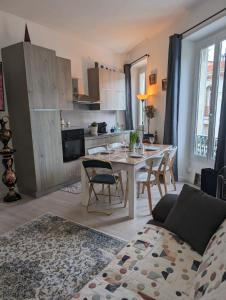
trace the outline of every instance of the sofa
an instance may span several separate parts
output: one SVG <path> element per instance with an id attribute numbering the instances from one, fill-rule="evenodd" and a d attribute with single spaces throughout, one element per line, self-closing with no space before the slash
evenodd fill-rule
<path id="1" fill-rule="evenodd" d="M 226 218 L 210 240 L 203 255 L 202 256 L 196 252 L 186 243 L 177 236 L 166 229 L 150 224 L 146 224 L 141 232 L 138 233 L 136 238 L 128 243 L 118 254 L 112 262 L 97 276 L 82 288 L 80 292 L 74 295 L 73 299 L 90 300 L 115 299 L 120 300 L 172 300 L 176 299 L 213 300 L 221 300 L 226 299 Z"/>
<path id="2" fill-rule="evenodd" d="M 131 241 L 123 248 L 109 265 L 96 277 L 83 287 L 79 293 L 75 294 L 73 299 L 90 300 L 115 299 L 122 300 L 172 300 L 176 299 L 193 300 L 226 300 L 226 202 L 206 194 L 198 189 L 185 184 L 179 195 L 165 195 L 158 203 L 152 212 L 153 220 L 149 221 L 135 239 Z"/>

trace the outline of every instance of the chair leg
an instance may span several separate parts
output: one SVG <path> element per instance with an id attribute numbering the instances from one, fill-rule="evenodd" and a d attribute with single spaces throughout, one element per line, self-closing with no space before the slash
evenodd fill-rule
<path id="1" fill-rule="evenodd" d="M 167 188 L 166 179 L 166 175 L 164 172 L 163 176 L 163 180 L 164 184 L 165 194 L 167 194 Z"/>
<path id="2" fill-rule="evenodd" d="M 141 186 L 140 182 L 138 182 L 137 187 L 137 198 L 139 198 L 140 192 L 140 184 Z"/>
<path id="3" fill-rule="evenodd" d="M 119 180 L 121 188 L 122 194 L 123 197 L 124 195 L 124 191 L 123 186 L 122 175 L 120 171 L 119 176 Z"/>
<path id="4" fill-rule="evenodd" d="M 110 184 L 108 185 L 109 197 L 109 202 L 111 205 L 111 191 Z"/>
<path id="5" fill-rule="evenodd" d="M 152 203 L 151 190 L 151 186 L 152 185 L 148 184 L 145 186 L 147 187 L 148 199 L 149 204 L 150 214 L 152 214 Z"/>
<path id="6" fill-rule="evenodd" d="M 169 170 L 170 170 L 171 179 L 174 187 L 174 189 L 176 192 L 176 186 L 175 177 L 174 176 L 172 167 L 171 166 Z"/>
<path id="7" fill-rule="evenodd" d="M 156 177 L 157 184 L 161 198 L 163 197 L 161 186 L 159 176 L 158 174 Z"/>
<path id="8" fill-rule="evenodd" d="M 127 171 L 126 185 L 126 187 L 124 199 L 124 207 L 128 206 L 127 205 L 128 199 L 128 173 Z"/>
<path id="9" fill-rule="evenodd" d="M 102 184 L 102 193 L 104 193 L 104 184 Z"/>
<path id="10" fill-rule="evenodd" d="M 143 184 L 142 189 L 142 194 L 144 194 L 145 186 L 145 184 Z"/>

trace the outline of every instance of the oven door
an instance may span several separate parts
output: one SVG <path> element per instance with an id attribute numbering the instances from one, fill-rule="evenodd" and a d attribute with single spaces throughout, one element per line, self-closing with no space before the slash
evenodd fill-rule
<path id="1" fill-rule="evenodd" d="M 63 161 L 66 162 L 72 161 L 77 159 L 80 157 L 85 155 L 84 146 L 84 138 L 82 137 L 77 137 L 79 138 L 71 139 L 67 139 L 67 138 L 63 140 Z"/>

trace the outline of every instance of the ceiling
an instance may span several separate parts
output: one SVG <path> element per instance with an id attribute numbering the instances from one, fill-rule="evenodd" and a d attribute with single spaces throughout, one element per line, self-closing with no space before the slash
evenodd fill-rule
<path id="1" fill-rule="evenodd" d="M 175 16 L 182 13 L 200 0 L 102 0 L 6 0 L 0 0 L 0 10 L 8 12 L 34 22 L 68 34 L 72 34 L 76 37 L 111 49 L 120 53 L 127 52 L 144 40 L 157 33 L 173 21 Z"/>

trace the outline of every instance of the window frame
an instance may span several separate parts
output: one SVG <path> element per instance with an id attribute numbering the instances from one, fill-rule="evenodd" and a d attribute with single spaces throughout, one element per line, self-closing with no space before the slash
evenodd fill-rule
<path id="1" fill-rule="evenodd" d="M 199 41 L 195 42 L 195 62 L 194 87 L 194 91 L 193 95 L 194 99 L 194 111 L 193 115 L 194 117 L 193 121 L 192 140 L 192 152 L 195 158 L 196 157 L 201 161 L 215 161 L 214 152 L 214 136 L 216 120 L 216 109 L 217 99 L 219 80 L 220 64 L 221 48 L 221 44 L 223 40 L 226 40 L 226 30 L 223 30 L 215 34 L 209 36 Z M 200 77 L 201 55 L 201 50 L 215 44 L 214 56 L 213 77 L 211 96 L 210 99 L 209 128 L 208 129 L 208 145 L 207 156 L 199 155 L 196 151 L 196 130 L 198 119 L 198 107 L 199 97 Z"/>

